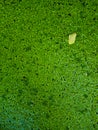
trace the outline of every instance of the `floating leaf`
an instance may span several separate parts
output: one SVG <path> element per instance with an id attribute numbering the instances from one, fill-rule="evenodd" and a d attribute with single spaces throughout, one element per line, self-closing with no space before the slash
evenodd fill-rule
<path id="1" fill-rule="evenodd" d="M 75 33 L 71 34 L 69 36 L 69 44 L 71 44 L 75 43 L 76 37 L 77 34 Z"/>

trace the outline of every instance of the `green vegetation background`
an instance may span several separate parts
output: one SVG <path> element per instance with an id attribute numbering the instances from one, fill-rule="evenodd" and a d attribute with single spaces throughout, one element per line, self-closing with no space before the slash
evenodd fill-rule
<path id="1" fill-rule="evenodd" d="M 1 130 L 98 130 L 98 0 L 0 0 L 0 124 Z M 72 45 L 68 45 L 68 35 L 75 32 L 77 33 L 76 43 Z"/>

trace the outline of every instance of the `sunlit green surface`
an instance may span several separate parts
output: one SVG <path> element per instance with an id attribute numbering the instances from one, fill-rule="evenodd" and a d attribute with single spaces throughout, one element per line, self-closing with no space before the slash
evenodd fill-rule
<path id="1" fill-rule="evenodd" d="M 83 0 L 72 0 L 72 2 L 68 2 L 68 0 L 42 0 L 22 0 L 1 0 L 0 3 L 0 126 L 2 130 L 98 130 L 98 62 L 98 0 L 86 0 L 86 2 Z M 76 42 L 72 45 L 68 45 L 68 35 L 77 32 Z"/>

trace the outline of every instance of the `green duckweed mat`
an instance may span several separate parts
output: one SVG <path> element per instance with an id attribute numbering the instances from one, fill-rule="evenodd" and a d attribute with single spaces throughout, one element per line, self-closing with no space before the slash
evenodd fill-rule
<path id="1" fill-rule="evenodd" d="M 98 130 L 98 0 L 0 0 L 0 130 Z M 78 34 L 77 35 L 75 43 L 71 45 L 68 44 L 68 39 L 69 35 L 74 33 Z"/>

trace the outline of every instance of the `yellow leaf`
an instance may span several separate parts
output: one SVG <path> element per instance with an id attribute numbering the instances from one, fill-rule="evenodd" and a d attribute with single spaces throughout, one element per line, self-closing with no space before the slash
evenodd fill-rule
<path id="1" fill-rule="evenodd" d="M 77 34 L 75 33 L 71 34 L 69 36 L 69 44 L 71 44 L 75 43 L 76 37 Z"/>

